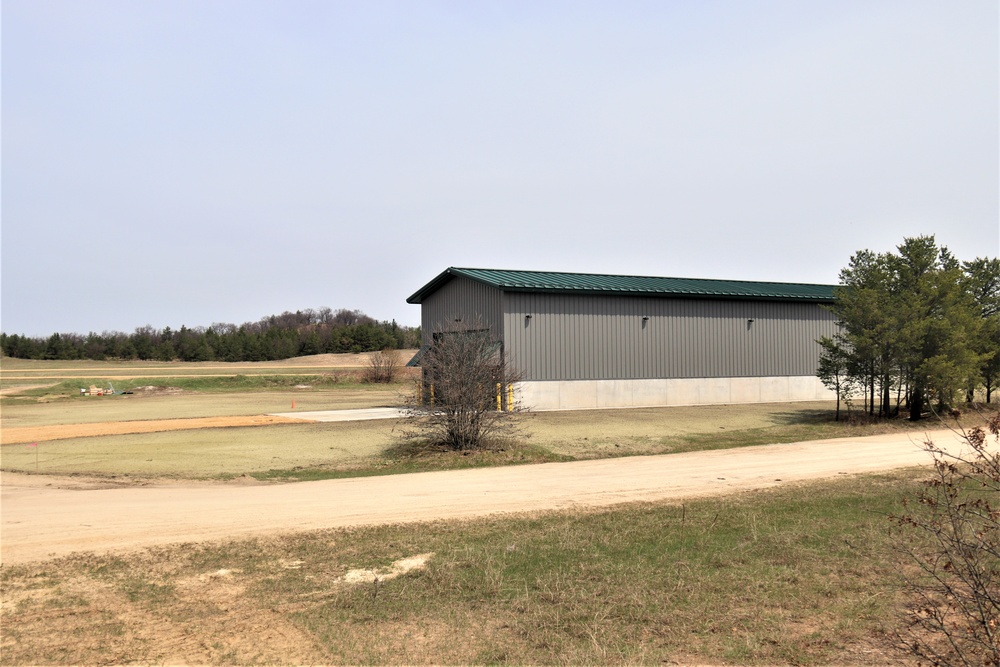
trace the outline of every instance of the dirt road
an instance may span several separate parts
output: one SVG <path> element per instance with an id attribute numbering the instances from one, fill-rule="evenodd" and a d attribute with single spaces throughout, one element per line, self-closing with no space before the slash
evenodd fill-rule
<path id="1" fill-rule="evenodd" d="M 5 473 L 0 478 L 2 509 L 0 529 L 0 558 L 5 565 L 62 556 L 75 551 L 129 550 L 148 546 L 347 526 L 422 521 L 577 507 L 598 507 L 620 503 L 715 495 L 829 477 L 926 464 L 931 460 L 913 435 L 889 435 L 654 456 L 271 485 L 179 483 L 137 487 L 96 489 L 64 488 L 56 478 Z M 956 447 L 960 440 L 948 430 L 928 433 L 939 446 Z"/>

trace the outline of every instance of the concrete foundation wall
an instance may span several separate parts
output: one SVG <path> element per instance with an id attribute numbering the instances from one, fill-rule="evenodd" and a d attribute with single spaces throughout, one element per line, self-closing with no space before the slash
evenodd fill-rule
<path id="1" fill-rule="evenodd" d="M 516 384 L 516 395 L 523 406 L 534 410 L 583 409 L 782 402 L 824 400 L 835 400 L 836 395 L 813 376 L 780 377 L 609 380 L 547 381 L 527 381 Z"/>

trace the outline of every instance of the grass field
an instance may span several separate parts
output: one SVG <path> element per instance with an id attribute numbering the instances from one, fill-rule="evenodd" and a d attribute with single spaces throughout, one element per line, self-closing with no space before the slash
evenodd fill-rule
<path id="1" fill-rule="evenodd" d="M 285 481 L 481 466 L 677 452 L 872 434 L 892 429 L 924 429 L 923 424 L 856 425 L 832 422 L 832 403 L 811 403 L 655 408 L 534 413 L 525 417 L 525 438 L 500 450 L 459 455 L 411 447 L 402 442 L 397 422 L 307 423 L 36 440 L 39 445 L 3 444 L 0 466 L 7 471 L 145 478 L 155 477 L 228 478 L 250 475 L 258 479 Z M 402 405 L 413 388 L 410 378 L 388 386 L 360 383 L 363 355 L 322 355 L 305 359 L 224 366 L 218 364 L 75 362 L 38 362 L 4 359 L 0 367 L 0 407 L 0 442 L 9 443 L 4 434 L 29 427 L 265 414 Z M 105 386 L 111 376 L 131 377 L 115 388 L 137 390 L 133 395 L 80 396 L 79 386 Z M 8 377 L 22 378 L 35 374 L 51 378 L 48 386 L 8 385 Z M 160 369 L 161 377 L 149 377 L 150 368 Z M 298 373 L 305 368 L 316 375 Z"/>
<path id="2" fill-rule="evenodd" d="M 37 401 L 31 394 L 7 395 L 1 402 L 3 425 L 13 427 L 120 421 L 175 419 L 179 418 L 263 414 L 293 411 L 291 404 L 295 402 L 295 409 L 301 411 L 348 409 L 399 405 L 402 393 L 410 388 L 401 384 L 387 386 L 383 385 L 346 384 L 334 389 L 318 389 L 314 388 L 243 392 L 206 392 L 191 390 L 172 392 L 164 391 L 122 396 L 82 397 L 53 401 Z"/>
<path id="3" fill-rule="evenodd" d="M 917 488 L 917 473 L 904 471 L 676 504 L 661 503 L 468 521 L 305 533 L 297 536 L 158 548 L 128 555 L 88 555 L 0 569 L 3 664 L 185 663 L 242 664 L 883 664 L 894 661 L 892 634 L 905 603 L 897 578 L 905 569 L 888 516 Z M 833 422 L 831 403 L 536 413 L 526 419 L 528 438 L 503 450 L 462 456 L 407 447 L 396 437 L 394 421 L 278 425 L 52 440 L 33 446 L 3 445 L 2 469 L 58 474 L 147 477 L 228 478 L 245 474 L 277 481 L 527 462 L 688 451 L 873 433 L 921 424 L 862 425 Z M 225 374 L 204 365 L 168 365 L 159 375 L 120 365 L 8 364 L 0 365 L 0 428 L 284 412 L 292 409 L 319 410 L 396 404 L 407 383 L 388 387 L 360 384 L 348 365 L 311 366 L 309 374 L 272 363 Z M 79 397 L 81 379 L 107 380 L 115 375 L 176 390 L 108 397 Z M 427 563 L 397 577 L 391 566 L 408 560 Z"/>
<path id="4" fill-rule="evenodd" d="M 898 509 L 901 496 L 916 490 L 912 474 L 896 473 L 672 505 L 650 504 L 607 510 L 313 533 L 287 538 L 155 549 L 127 556 L 84 556 L 2 569 L 3 664 L 205 663 L 218 664 L 886 664 L 895 661 L 891 634 L 903 605 L 897 574 L 904 568 L 886 515 Z M 391 564 L 419 555 L 427 564 L 393 579 Z"/>
<path id="5" fill-rule="evenodd" d="M 884 427 L 853 427 L 831 422 L 827 404 L 777 404 L 772 405 L 557 412 L 537 413 L 526 418 L 527 438 L 500 451 L 476 452 L 458 456 L 445 452 L 414 449 L 402 441 L 396 420 L 289 424 L 255 427 L 188 430 L 42 441 L 36 446 L 4 445 L 2 451 L 3 470 L 63 474 L 87 474 L 100 476 L 226 478 L 248 475 L 262 479 L 315 479 L 465 467 L 678 452 L 871 434 Z M 197 396 L 156 399 L 179 407 L 174 416 L 197 416 L 241 413 L 241 405 L 267 406 L 269 400 L 276 411 L 289 410 L 282 398 L 263 394 L 250 397 Z M 108 406 L 121 397 L 112 397 L 98 406 L 98 414 L 63 413 L 51 405 L 32 406 L 33 415 L 21 416 L 19 409 L 4 412 L 3 423 L 76 423 L 89 420 L 104 421 L 115 416 Z M 321 409 L 319 404 L 347 407 L 345 399 L 322 401 L 322 394 L 311 394 L 319 402 L 315 408 L 308 400 L 296 399 L 298 408 Z M 148 414 L 161 415 L 164 409 L 158 404 L 146 409 Z M 212 407 L 220 403 L 233 406 L 230 413 Z M 361 396 L 352 407 L 364 402 Z"/>
<path id="6" fill-rule="evenodd" d="M 367 366 L 367 354 L 324 354 L 279 361 L 226 363 L 222 362 L 93 361 L 88 360 L 60 361 L 28 360 L 4 357 L 0 366 L 0 390 L 27 385 L 48 384 L 68 379 L 92 379 L 129 381 L 138 378 L 230 377 L 237 375 L 266 375 L 271 376 L 294 375 L 356 375 Z M 400 350 L 398 354 L 400 361 L 404 363 L 417 351 L 413 350 Z"/>

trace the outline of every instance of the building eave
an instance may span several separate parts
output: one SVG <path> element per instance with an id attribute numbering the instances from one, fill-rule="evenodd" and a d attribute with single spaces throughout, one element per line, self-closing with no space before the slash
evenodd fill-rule
<path id="1" fill-rule="evenodd" d="M 807 303 L 834 303 L 834 286 L 830 285 L 658 277 L 555 272 L 517 271 L 449 267 L 408 298 L 407 303 L 418 304 L 456 277 L 462 277 L 507 292 L 617 296 L 752 301 L 777 301 Z"/>

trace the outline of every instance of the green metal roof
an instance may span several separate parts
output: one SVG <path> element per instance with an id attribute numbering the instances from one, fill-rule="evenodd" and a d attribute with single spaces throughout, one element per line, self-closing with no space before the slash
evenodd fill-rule
<path id="1" fill-rule="evenodd" d="M 464 277 L 504 291 L 651 296 L 750 300 L 787 300 L 803 302 L 833 302 L 834 285 L 655 277 L 532 271 L 482 269 L 450 267 L 407 299 L 408 303 L 417 304 L 456 276 Z"/>

